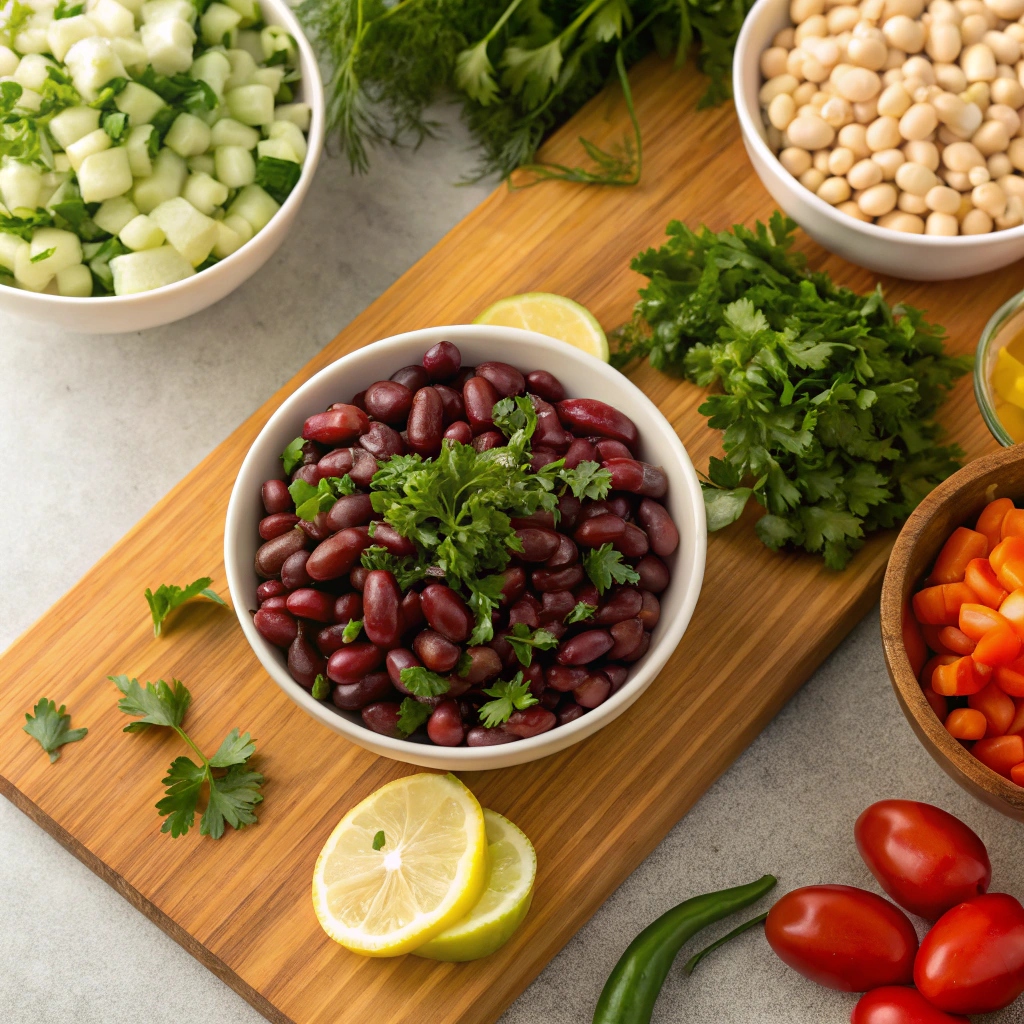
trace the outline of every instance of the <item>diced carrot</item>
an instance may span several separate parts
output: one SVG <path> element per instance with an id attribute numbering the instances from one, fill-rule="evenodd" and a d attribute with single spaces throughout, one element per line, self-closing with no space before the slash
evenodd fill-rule
<path id="1" fill-rule="evenodd" d="M 1024 787 L 1024 764 L 1018 764 L 1011 769 L 1010 778 L 1016 785 Z"/>
<path id="2" fill-rule="evenodd" d="M 1024 509 L 1013 508 L 1008 510 L 1002 522 L 1000 531 L 1001 539 L 1013 536 L 1020 537 L 1024 537 Z"/>
<path id="3" fill-rule="evenodd" d="M 945 603 L 942 585 L 925 588 L 913 595 L 912 603 L 915 616 L 921 625 L 946 625 L 946 617 Z"/>
<path id="4" fill-rule="evenodd" d="M 984 558 L 976 558 L 971 561 L 966 568 L 964 581 L 977 595 L 981 603 L 997 609 L 1007 595 L 1007 591 L 1000 585 L 988 559 Z"/>
<path id="5" fill-rule="evenodd" d="M 931 678 L 931 686 L 941 696 L 965 696 L 980 691 L 991 679 L 991 669 L 977 663 L 969 656 L 960 658 L 950 664 L 940 664 L 934 668 Z"/>
<path id="6" fill-rule="evenodd" d="M 931 688 L 933 673 L 938 666 L 952 664 L 960 660 L 956 655 L 948 654 L 938 654 L 930 659 L 925 665 L 919 677 L 919 681 L 925 690 Z"/>
<path id="7" fill-rule="evenodd" d="M 946 541 L 935 562 L 930 579 L 937 584 L 960 582 L 964 580 L 967 565 L 973 559 L 985 557 L 988 552 L 988 541 L 985 535 L 965 527 L 957 527 Z"/>
<path id="8" fill-rule="evenodd" d="M 1022 644 L 1020 637 L 1008 622 L 1005 626 L 1001 626 L 991 630 L 980 640 L 971 656 L 978 663 L 994 668 L 998 666 L 1008 666 L 1016 660 L 1020 653 Z"/>
<path id="9" fill-rule="evenodd" d="M 1016 707 L 1013 700 L 994 683 L 990 683 L 981 690 L 968 696 L 968 706 L 983 713 L 988 723 L 986 737 L 1000 736 L 1007 733 L 1016 713 Z"/>
<path id="10" fill-rule="evenodd" d="M 946 626 L 939 629 L 938 640 L 945 648 L 958 655 L 969 655 L 973 653 L 976 647 L 976 642 L 965 634 L 958 627 Z"/>
<path id="11" fill-rule="evenodd" d="M 960 609 L 964 603 L 978 603 L 978 597 L 965 582 L 942 584 L 942 593 L 946 616 L 945 625 L 954 625 L 958 623 Z"/>
<path id="12" fill-rule="evenodd" d="M 952 654 L 953 652 L 942 643 L 941 636 L 942 630 L 948 627 L 936 625 L 922 625 L 921 628 L 923 635 L 929 648 L 937 654 Z"/>
<path id="13" fill-rule="evenodd" d="M 1002 522 L 1008 512 L 1015 507 L 1012 500 L 1008 498 L 999 498 L 989 503 L 982 511 L 977 521 L 975 529 L 986 536 L 989 542 L 989 551 L 991 551 L 1001 539 L 1001 532 Z"/>
<path id="14" fill-rule="evenodd" d="M 1018 589 L 1010 593 L 999 606 L 999 613 L 1016 628 L 1019 634 L 1024 638 L 1024 589 Z"/>
<path id="15" fill-rule="evenodd" d="M 994 681 L 1008 696 L 1024 698 L 1024 658 L 1019 660 L 1008 666 L 1001 666 L 994 669 Z"/>
<path id="16" fill-rule="evenodd" d="M 1000 627 L 1012 628 L 1008 620 L 1003 617 L 999 612 L 985 605 L 976 603 L 964 603 L 960 609 L 958 619 L 959 629 L 971 639 L 979 641 L 990 631 Z"/>
<path id="17" fill-rule="evenodd" d="M 1000 569 L 1008 559 L 1024 559 L 1024 537 L 1009 537 L 996 544 L 990 551 L 988 557 L 994 571 L 998 574 Z"/>
<path id="18" fill-rule="evenodd" d="M 987 722 L 983 714 L 977 710 L 966 708 L 959 708 L 950 712 L 944 724 L 948 732 L 957 739 L 964 740 L 979 740 L 983 738 L 987 727 Z"/>
<path id="19" fill-rule="evenodd" d="M 1014 767 L 1024 762 L 1024 738 L 1018 735 L 1006 735 L 981 739 L 972 747 L 972 752 L 980 761 L 999 774 L 1009 778 Z"/>
<path id="20" fill-rule="evenodd" d="M 938 694 L 929 686 L 924 688 L 923 692 L 926 699 L 939 720 L 944 723 L 948 713 L 948 704 L 946 698 Z"/>
<path id="21" fill-rule="evenodd" d="M 1024 700 L 1018 699 L 1014 699 L 1015 710 L 1015 714 L 1009 726 L 1006 731 L 1007 734 L 1020 734 L 1024 735 Z"/>
<path id="22" fill-rule="evenodd" d="M 904 608 L 902 618 L 902 633 L 905 650 L 915 677 L 920 675 L 921 670 L 928 659 L 928 649 L 920 626 L 913 614 L 908 603 Z"/>

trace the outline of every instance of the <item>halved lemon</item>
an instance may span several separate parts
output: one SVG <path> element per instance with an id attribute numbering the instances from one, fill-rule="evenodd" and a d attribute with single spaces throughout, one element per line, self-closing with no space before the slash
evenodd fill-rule
<path id="1" fill-rule="evenodd" d="M 453 775 L 416 774 L 385 785 L 348 812 L 334 830 L 320 854 L 314 871 L 312 890 L 314 908 L 321 925 L 331 938 L 353 951 L 371 956 L 395 956 L 411 951 L 464 917 L 480 899 L 487 877 L 487 845 L 483 813 L 473 794 Z"/>
<path id="2" fill-rule="evenodd" d="M 519 828 L 498 813 L 485 808 L 483 812 L 488 846 L 489 871 L 484 892 L 469 914 L 415 950 L 415 955 L 442 961 L 465 961 L 481 958 L 494 952 L 508 940 L 523 921 L 531 905 L 537 863 L 534 849 L 529 839 Z"/>
<path id="3" fill-rule="evenodd" d="M 605 362 L 609 362 L 609 348 L 605 333 L 592 313 L 580 304 L 566 297 L 550 293 L 535 292 L 512 296 L 496 302 L 483 311 L 475 320 L 475 324 L 508 326 L 534 331 L 565 342 L 590 354 Z"/>

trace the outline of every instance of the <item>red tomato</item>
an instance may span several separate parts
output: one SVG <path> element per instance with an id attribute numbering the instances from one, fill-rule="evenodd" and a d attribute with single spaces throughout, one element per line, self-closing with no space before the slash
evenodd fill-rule
<path id="1" fill-rule="evenodd" d="M 971 1024 L 967 1017 L 950 1015 L 929 1004 L 915 989 L 901 986 L 889 986 L 872 990 L 861 997 L 851 1014 L 851 1024 Z"/>
<path id="2" fill-rule="evenodd" d="M 784 962 L 799 973 L 824 986 L 842 991 L 861 992 L 881 986 L 910 983 L 918 941 L 914 928 L 902 911 L 874 893 L 845 885 L 820 885 L 797 889 L 782 897 L 772 908 L 765 923 L 765 935 L 771 947 Z"/>
<path id="3" fill-rule="evenodd" d="M 952 1013 L 979 1014 L 997 1011 L 1009 1005 L 1024 991 L 1024 907 L 1011 895 L 991 893 L 973 898 L 950 909 L 935 924 L 923 940 L 914 965 L 914 981 L 923 996 L 935 1006 Z"/>
<path id="4" fill-rule="evenodd" d="M 985 845 L 968 826 L 946 811 L 929 804 L 915 801 L 891 799 L 874 803 L 859 816 L 854 828 L 856 843 L 862 858 L 885 892 L 898 904 L 913 913 L 934 921 L 954 905 L 987 892 L 991 877 L 991 867 Z"/>

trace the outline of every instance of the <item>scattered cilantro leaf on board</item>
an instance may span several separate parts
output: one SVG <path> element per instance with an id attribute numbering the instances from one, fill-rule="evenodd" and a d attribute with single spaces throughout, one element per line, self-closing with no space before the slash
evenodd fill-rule
<path id="1" fill-rule="evenodd" d="M 573 624 L 590 619 L 596 612 L 596 606 L 580 600 L 563 620 L 567 624 Z"/>
<path id="2" fill-rule="evenodd" d="M 397 725 L 397 729 L 403 736 L 408 737 L 428 721 L 432 709 L 426 704 L 421 703 L 407 696 L 401 703 Z"/>
<path id="3" fill-rule="evenodd" d="M 558 646 L 558 639 L 550 632 L 542 628 L 533 631 L 526 623 L 516 623 L 504 638 L 512 647 L 518 660 L 524 667 L 529 667 L 532 662 L 534 649 L 543 650 L 549 650 Z"/>
<path id="4" fill-rule="evenodd" d="M 637 571 L 622 561 L 622 554 L 609 542 L 598 548 L 589 550 L 583 555 L 581 560 L 583 567 L 599 594 L 603 595 L 613 584 L 638 583 L 640 578 Z"/>
<path id="5" fill-rule="evenodd" d="M 493 728 L 507 722 L 514 710 L 523 710 L 539 702 L 530 692 L 529 683 L 524 682 L 522 673 L 518 672 L 511 681 L 500 680 L 482 692 L 496 699 L 483 704 L 479 709 L 481 724 L 488 728 Z"/>
<path id="6" fill-rule="evenodd" d="M 203 577 L 182 588 L 175 585 L 160 585 L 154 594 L 148 587 L 144 594 L 150 609 L 154 626 L 154 635 L 160 637 L 163 623 L 169 613 L 194 597 L 203 596 L 225 607 L 227 603 L 213 590 L 209 586 L 213 578 Z"/>
<path id="7" fill-rule="evenodd" d="M 402 685 L 415 696 L 422 697 L 430 697 L 439 696 L 447 692 L 450 688 L 450 683 L 448 679 L 421 666 L 411 666 L 401 670 L 400 677 Z"/>
<path id="8" fill-rule="evenodd" d="M 60 756 L 60 747 L 68 743 L 79 741 L 87 735 L 88 729 L 84 727 L 71 729 L 71 715 L 66 713 L 66 705 L 61 705 L 58 709 L 54 701 L 46 698 L 41 698 L 31 713 L 26 713 L 26 723 L 23 727 L 24 731 L 37 740 L 48 755 L 51 763 L 55 762 Z"/>

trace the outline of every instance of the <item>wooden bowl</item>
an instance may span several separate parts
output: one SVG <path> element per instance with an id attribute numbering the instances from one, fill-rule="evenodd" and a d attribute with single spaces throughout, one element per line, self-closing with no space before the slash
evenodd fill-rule
<path id="1" fill-rule="evenodd" d="M 910 600 L 951 532 L 960 525 L 973 525 L 982 508 L 997 497 L 1009 497 L 1019 504 L 1024 495 L 1024 444 L 1003 449 L 973 461 L 935 488 L 910 516 L 895 542 L 884 577 L 881 599 L 881 632 L 887 669 L 901 707 L 922 744 L 948 775 L 971 794 L 1008 816 L 1024 821 L 1024 790 L 985 766 L 946 731 L 926 700 L 906 654 L 902 636 L 903 615 L 911 615 Z"/>

